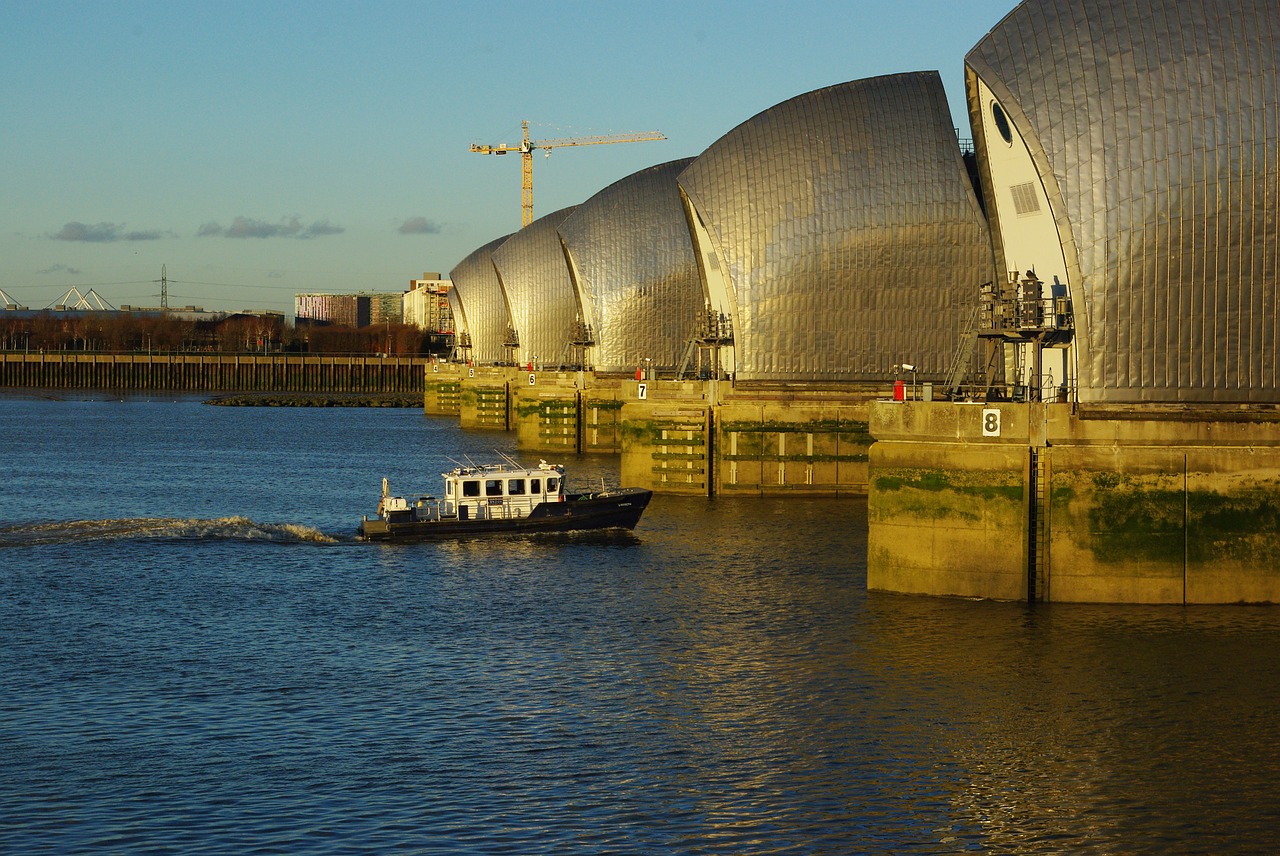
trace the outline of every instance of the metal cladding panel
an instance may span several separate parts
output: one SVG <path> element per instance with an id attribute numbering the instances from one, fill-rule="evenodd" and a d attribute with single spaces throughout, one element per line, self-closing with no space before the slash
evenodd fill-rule
<path id="1" fill-rule="evenodd" d="M 509 324 L 508 312 L 491 254 L 511 237 L 505 235 L 472 252 L 451 271 L 450 278 L 453 284 L 452 295 L 461 308 L 472 342 L 471 359 L 478 363 L 497 363 L 505 359 L 504 342 Z"/>
<path id="2" fill-rule="evenodd" d="M 466 319 L 465 310 L 455 289 L 451 288 L 445 293 L 449 311 L 453 315 L 456 340 L 461 340 L 463 334 L 470 336 L 469 326 Z"/>
<path id="3" fill-rule="evenodd" d="M 566 357 L 576 322 L 581 314 L 557 228 L 577 207 L 573 206 L 541 217 L 514 235 L 492 254 L 507 301 L 512 322 L 519 339 L 519 360 L 555 365 Z"/>
<path id="4" fill-rule="evenodd" d="M 1280 2 L 1266 0 L 1028 0 L 1011 12 L 965 58 L 970 74 L 986 82 L 1028 144 L 1050 198 L 1064 245 L 1076 316 L 1080 399 L 1097 401 L 1274 402 L 1280 389 L 1280 367 L 1276 362 L 1279 252 L 1277 202 L 1280 197 L 1280 62 Z M 986 110 L 970 86 L 970 111 Z"/>
<path id="5" fill-rule="evenodd" d="M 683 172 L 678 180 L 697 216 L 706 224 L 736 297 L 735 340 L 737 378 L 747 380 L 883 381 L 894 377 L 893 365 L 910 361 L 925 376 L 942 374 L 950 364 L 981 285 L 993 276 L 990 236 L 965 169 L 938 73 L 917 72 L 854 81 L 804 94 L 757 115 L 721 138 Z"/>
<path id="6" fill-rule="evenodd" d="M 676 368 L 693 334 L 705 304 L 688 225 L 676 178 L 694 159 L 686 158 L 645 169 L 614 183 L 588 200 L 560 225 L 559 232 L 566 251 L 572 259 L 580 296 L 591 304 L 596 349 L 595 367 L 602 372 L 631 370 L 650 358 L 655 368 Z"/>

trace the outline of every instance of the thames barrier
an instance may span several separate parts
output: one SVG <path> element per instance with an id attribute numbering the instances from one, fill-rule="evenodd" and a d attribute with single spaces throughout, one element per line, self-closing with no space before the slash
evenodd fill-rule
<path id="1" fill-rule="evenodd" d="M 586 449 L 585 417 L 601 450 L 616 442 L 626 479 L 661 491 L 705 495 L 795 493 L 869 496 L 869 586 L 889 591 L 1030 600 L 1174 603 L 1279 602 L 1280 467 L 1274 408 L 1280 404 L 1280 225 L 1273 206 L 1280 173 L 1280 13 L 1276 4 L 1024 0 L 964 56 L 966 108 L 973 139 L 961 138 L 936 71 L 907 72 L 839 83 L 796 96 L 743 121 L 701 153 L 626 176 L 589 199 L 480 246 L 452 271 L 453 302 L 471 375 L 455 383 L 462 422 L 516 427 L 524 444 Z M 560 370 L 580 365 L 619 380 L 612 392 Z"/>
<path id="2" fill-rule="evenodd" d="M 627 483 L 676 494 L 868 496 L 870 587 L 894 592 L 1026 600 L 1167 603 L 1280 602 L 1280 443 L 1274 411 L 1280 404 L 1280 190 L 1280 5 L 1232 0 L 1023 0 L 963 57 L 970 138 L 961 134 L 937 71 L 908 71 L 837 83 L 797 95 L 743 120 L 701 152 L 649 167 L 471 250 L 449 273 L 448 303 L 457 333 L 448 363 L 399 364 L 315 362 L 250 367 L 237 363 L 134 365 L 25 363 L 16 370 L 88 383 L 98 375 L 157 373 L 180 389 L 194 376 L 296 384 L 418 384 L 426 412 L 454 416 L 469 430 L 515 430 L 522 450 L 618 454 Z"/>

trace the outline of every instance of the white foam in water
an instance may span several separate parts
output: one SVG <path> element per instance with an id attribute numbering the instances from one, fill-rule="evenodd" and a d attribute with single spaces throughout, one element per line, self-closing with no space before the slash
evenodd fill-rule
<path id="1" fill-rule="evenodd" d="M 213 519 L 146 518 L 63 521 L 0 527 L 0 546 L 27 546 L 84 541 L 139 539 L 232 540 L 282 542 L 337 543 L 336 539 L 312 527 L 288 523 L 260 523 L 245 517 L 236 516 Z"/>

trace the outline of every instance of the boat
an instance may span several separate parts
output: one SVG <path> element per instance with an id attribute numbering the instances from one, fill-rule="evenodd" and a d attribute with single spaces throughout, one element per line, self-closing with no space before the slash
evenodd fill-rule
<path id="1" fill-rule="evenodd" d="M 358 528 L 359 539 L 368 541 L 410 542 L 509 533 L 567 532 L 579 530 L 634 529 L 652 497 L 652 491 L 640 488 L 602 489 L 596 492 L 570 493 L 566 491 L 564 466 L 540 461 L 536 467 L 525 467 L 508 458 L 505 463 L 478 465 L 468 463 L 442 475 L 444 482 L 442 498 L 429 495 L 392 495 L 387 478 L 382 479 L 382 496 L 374 516 L 365 515 Z"/>

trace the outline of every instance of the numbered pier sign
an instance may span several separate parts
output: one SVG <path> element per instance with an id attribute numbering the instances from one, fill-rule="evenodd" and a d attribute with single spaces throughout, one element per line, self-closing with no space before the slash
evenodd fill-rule
<path id="1" fill-rule="evenodd" d="M 998 409 L 982 409 L 982 435 L 985 437 L 999 437 L 1001 433 L 1001 411 Z"/>

